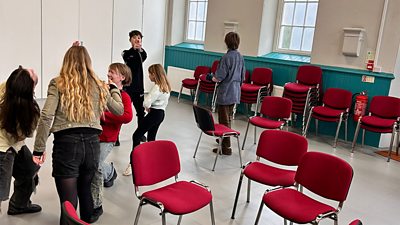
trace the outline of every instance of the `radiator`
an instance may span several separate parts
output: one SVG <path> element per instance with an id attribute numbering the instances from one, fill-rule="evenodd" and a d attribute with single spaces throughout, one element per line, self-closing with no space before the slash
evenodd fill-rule
<path id="1" fill-rule="evenodd" d="M 194 71 L 192 70 L 185 69 L 171 66 L 168 66 L 167 70 L 168 78 L 169 81 L 172 89 L 172 91 L 179 93 L 183 79 L 188 78 L 193 78 Z M 182 94 L 185 94 L 190 95 L 190 93 L 188 89 L 184 88 L 183 87 Z"/>

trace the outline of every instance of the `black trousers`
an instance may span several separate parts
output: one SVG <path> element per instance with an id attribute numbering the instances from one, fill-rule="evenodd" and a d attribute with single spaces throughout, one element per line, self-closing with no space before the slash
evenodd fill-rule
<path id="1" fill-rule="evenodd" d="M 143 106 L 144 98 L 144 97 L 143 93 L 137 92 L 127 92 L 129 95 L 131 99 L 131 101 L 135 109 L 137 118 L 137 122 L 138 124 L 141 122 L 145 115 L 145 110 Z"/>
<path id="2" fill-rule="evenodd" d="M 33 162 L 31 152 L 27 146 L 23 146 L 20 151 L 16 154 L 15 150 L 11 148 L 5 153 L 1 154 L 1 171 L 2 169 L 0 180 L 1 184 L 5 184 L 4 191 L 2 187 L 2 192 L 5 191 L 8 196 L 11 179 L 11 174 L 14 178 L 14 191 L 12 196 L 9 202 L 9 208 L 20 209 L 27 208 L 30 204 L 30 198 L 38 183 L 38 177 L 37 173 L 40 167 Z"/>
<path id="3" fill-rule="evenodd" d="M 157 132 L 159 128 L 160 125 L 164 119 L 165 115 L 165 111 L 161 109 L 157 109 L 151 108 L 149 112 L 139 123 L 137 128 L 134 133 L 133 132 L 132 139 L 133 143 L 132 150 L 137 146 L 140 144 L 141 137 L 146 133 L 147 133 L 147 141 L 154 141 L 156 138 Z"/>

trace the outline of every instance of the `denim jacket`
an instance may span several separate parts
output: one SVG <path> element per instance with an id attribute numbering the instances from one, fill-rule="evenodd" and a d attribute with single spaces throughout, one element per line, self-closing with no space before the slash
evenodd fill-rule
<path id="1" fill-rule="evenodd" d="M 60 94 L 56 84 L 56 77 L 49 82 L 47 98 L 43 108 L 41 114 L 38 124 L 34 147 L 34 151 L 36 154 L 44 152 L 46 148 L 46 143 L 49 135 L 52 133 L 71 128 L 85 127 L 97 129 L 101 131 L 100 118 L 103 112 L 100 110 L 99 101 L 99 89 L 95 88 L 91 91 L 93 102 L 92 101 L 95 117 L 90 122 L 82 123 L 69 121 L 64 111 L 61 107 Z M 122 101 L 120 91 L 116 88 L 110 90 L 109 94 L 106 96 L 107 100 L 107 106 L 109 111 L 116 115 L 122 115 L 124 111 L 124 107 Z"/>

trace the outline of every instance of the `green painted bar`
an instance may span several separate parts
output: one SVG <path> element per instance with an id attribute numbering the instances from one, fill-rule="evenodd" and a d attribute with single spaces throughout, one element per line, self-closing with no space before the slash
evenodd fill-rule
<path id="1" fill-rule="evenodd" d="M 361 70 L 320 65 L 323 71 L 323 90 L 332 87 L 342 88 L 350 91 L 354 94 L 363 91 L 367 91 L 370 101 L 373 96 L 382 95 L 388 95 L 391 82 L 395 75 L 388 73 L 380 73 L 370 72 L 366 70 Z M 285 83 L 295 81 L 298 66 L 309 63 L 309 57 L 305 56 L 300 56 L 276 53 L 271 53 L 260 57 L 245 56 L 245 61 L 246 69 L 251 72 L 255 67 L 270 67 L 273 71 L 273 81 L 275 85 L 283 86 Z M 197 45 L 193 48 L 185 43 L 174 46 L 165 46 L 165 61 L 164 65 L 166 70 L 170 66 L 194 70 L 196 66 L 202 65 L 211 66 L 212 62 L 219 59 L 224 54 L 202 50 L 201 45 Z M 319 126 L 319 133 L 326 135 L 334 136 L 336 128 L 336 123 L 329 123 L 320 121 Z M 365 145 L 378 147 L 380 135 L 375 133 L 366 132 Z M 348 132 L 348 140 L 352 141 L 356 124 L 352 119 L 349 119 Z M 375 77 L 375 83 L 366 83 L 361 81 L 363 75 Z M 313 121 L 311 121 L 311 125 L 308 133 L 312 136 L 314 130 Z M 344 140 L 344 129 L 341 128 L 340 138 Z M 243 112 L 244 106 L 238 106 L 238 112 Z M 361 131 L 360 133 L 359 142 L 361 142 Z"/>

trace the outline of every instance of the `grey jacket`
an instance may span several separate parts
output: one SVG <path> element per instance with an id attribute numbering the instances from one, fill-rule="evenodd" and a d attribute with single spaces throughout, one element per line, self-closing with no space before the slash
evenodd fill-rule
<path id="1" fill-rule="evenodd" d="M 102 114 L 99 103 L 99 89 L 93 89 L 92 92 L 93 106 L 95 117 L 92 121 L 85 123 L 80 123 L 69 121 L 63 110 L 61 108 L 60 93 L 56 85 L 55 77 L 49 82 L 47 98 L 43 108 L 41 114 L 38 124 L 34 147 L 34 152 L 44 152 L 46 148 L 46 144 L 49 134 L 55 132 L 71 128 L 85 127 L 97 129 L 101 131 L 100 118 Z M 114 115 L 123 115 L 124 109 L 120 92 L 117 87 L 109 91 L 111 92 L 107 96 L 107 107 Z"/>
<path id="2" fill-rule="evenodd" d="M 229 105 L 236 104 L 240 103 L 241 86 L 244 79 L 245 71 L 244 60 L 242 55 L 236 50 L 229 50 L 221 59 L 216 72 L 215 71 L 215 76 L 219 81 L 217 98 L 216 102 L 220 105 Z"/>

